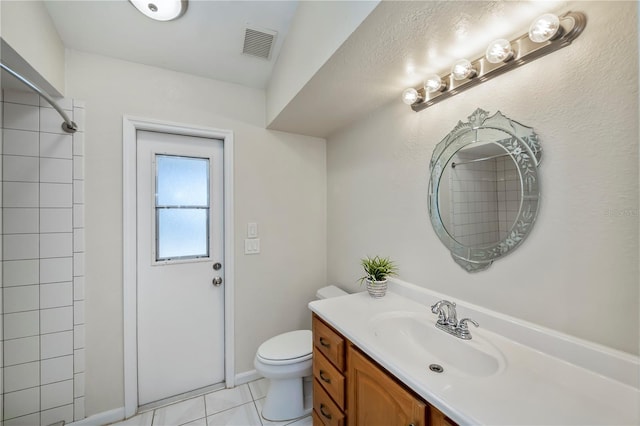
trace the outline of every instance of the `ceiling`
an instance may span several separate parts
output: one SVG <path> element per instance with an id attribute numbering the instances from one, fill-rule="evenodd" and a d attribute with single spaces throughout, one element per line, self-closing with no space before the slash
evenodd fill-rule
<path id="1" fill-rule="evenodd" d="M 267 126 L 271 129 L 327 138 L 336 131 L 390 102 L 399 102 L 402 89 L 420 84 L 425 75 L 431 73 L 446 74 L 454 60 L 464 57 L 474 59 L 483 54 L 489 42 L 497 38 L 513 38 L 524 33 L 533 19 L 544 12 L 565 12 L 569 2 L 560 0 L 484 1 L 388 1 L 381 2 Z M 190 0 L 186 14 L 176 21 L 156 22 L 142 15 L 126 0 L 99 1 L 79 0 L 46 0 L 46 6 L 65 46 L 69 48 L 262 89 L 266 88 L 283 42 L 289 30 L 298 2 L 273 0 L 255 1 L 232 1 Z M 269 61 L 242 54 L 244 31 L 247 25 L 278 31 L 273 53 Z"/>
<path id="2" fill-rule="evenodd" d="M 297 1 L 213 1 L 191 0 L 185 14 L 177 20 L 166 22 L 158 22 L 144 16 L 127 0 L 96 1 L 46 0 L 45 4 L 65 47 L 72 49 L 111 57 L 261 89 L 266 87 L 281 46 L 286 36 L 297 6 Z M 242 54 L 246 26 L 277 32 L 270 60 Z"/>

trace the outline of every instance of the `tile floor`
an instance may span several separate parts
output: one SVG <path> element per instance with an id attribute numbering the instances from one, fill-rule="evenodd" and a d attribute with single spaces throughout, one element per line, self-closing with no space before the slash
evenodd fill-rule
<path id="1" fill-rule="evenodd" d="M 260 414 L 268 386 L 268 380 L 260 379 L 231 389 L 223 389 L 204 395 L 178 402 L 139 414 L 125 421 L 113 424 L 110 426 L 268 426 L 282 426 L 286 425 L 297 426 L 312 426 L 312 421 L 310 416 L 293 421 L 281 422 L 273 422 L 263 419 Z"/>

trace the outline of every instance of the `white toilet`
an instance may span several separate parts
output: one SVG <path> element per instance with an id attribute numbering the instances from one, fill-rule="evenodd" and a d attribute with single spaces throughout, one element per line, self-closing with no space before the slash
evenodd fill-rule
<path id="1" fill-rule="evenodd" d="M 312 409 L 311 402 L 311 381 L 308 386 L 304 386 L 304 378 L 312 376 L 312 353 L 313 343 L 311 330 L 297 330 L 278 335 L 266 341 L 259 347 L 254 361 L 254 365 L 258 373 L 269 380 L 269 387 L 262 411 L 262 417 L 271 421 L 282 421 L 295 419 L 310 413 Z M 321 299 L 346 295 L 344 291 L 334 286 L 328 286 L 320 289 L 316 294 L 317 298 Z"/>

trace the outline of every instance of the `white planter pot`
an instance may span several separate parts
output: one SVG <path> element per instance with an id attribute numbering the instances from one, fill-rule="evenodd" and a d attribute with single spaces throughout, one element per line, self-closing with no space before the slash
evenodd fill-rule
<path id="1" fill-rule="evenodd" d="M 380 298 L 385 296 L 387 289 L 387 279 L 380 281 L 372 281 L 367 279 L 366 284 L 367 290 L 370 296 L 374 298 Z"/>

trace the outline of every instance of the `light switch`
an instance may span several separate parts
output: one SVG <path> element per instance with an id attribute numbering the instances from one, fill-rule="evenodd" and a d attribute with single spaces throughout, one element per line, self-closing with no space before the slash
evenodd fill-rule
<path id="1" fill-rule="evenodd" d="M 260 239 L 256 238 L 252 238 L 250 239 L 245 239 L 245 254 L 259 254 L 260 252 Z"/>
<path id="2" fill-rule="evenodd" d="M 257 238 L 258 236 L 258 228 L 257 223 L 248 223 L 247 226 L 247 238 Z"/>

